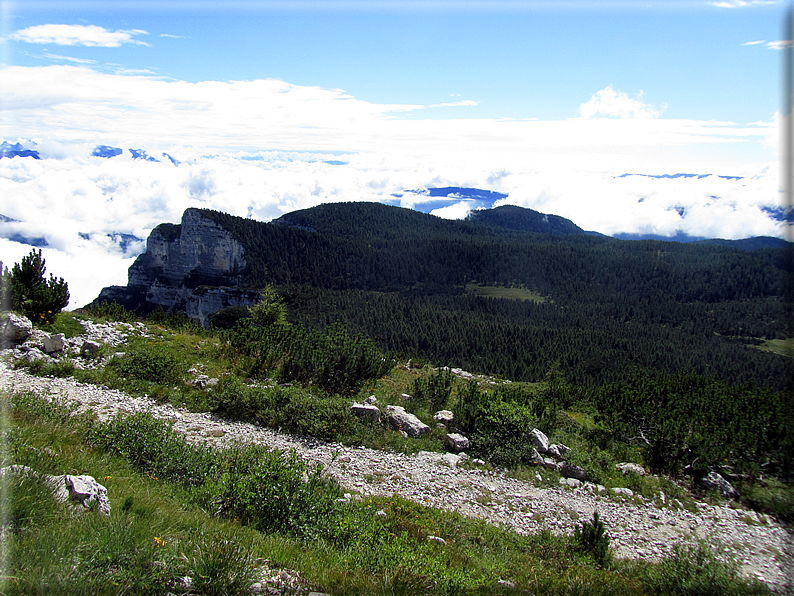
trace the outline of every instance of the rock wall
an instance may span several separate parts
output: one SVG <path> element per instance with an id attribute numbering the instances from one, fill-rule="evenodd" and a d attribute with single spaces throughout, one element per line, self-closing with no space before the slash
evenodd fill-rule
<path id="1" fill-rule="evenodd" d="M 198 209 L 186 209 L 180 225 L 162 224 L 154 229 L 147 240 L 146 251 L 138 257 L 128 271 L 128 285 L 150 285 L 155 282 L 170 286 L 178 285 L 196 287 L 200 285 L 220 285 L 212 282 L 222 282 L 226 285 L 236 285 L 239 281 L 239 274 L 246 265 L 243 246 L 233 238 L 232 234 L 211 220 L 202 216 Z"/>
<path id="2" fill-rule="evenodd" d="M 185 210 L 180 224 L 162 224 L 153 229 L 147 241 L 146 249 L 128 270 L 128 286 L 113 286 L 104 288 L 94 303 L 115 301 L 140 314 L 146 314 L 160 305 L 167 311 L 177 310 L 184 312 L 195 321 L 205 326 L 208 314 L 226 307 L 255 304 L 259 299 L 258 290 L 239 288 L 240 274 L 246 264 L 243 246 L 224 228 L 202 215 L 198 209 Z"/>

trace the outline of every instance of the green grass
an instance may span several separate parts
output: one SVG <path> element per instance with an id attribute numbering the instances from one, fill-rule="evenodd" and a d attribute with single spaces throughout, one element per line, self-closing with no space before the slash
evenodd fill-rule
<path id="1" fill-rule="evenodd" d="M 537 303 L 544 303 L 549 299 L 527 288 L 519 287 L 487 286 L 472 283 L 466 284 L 466 291 L 477 296 L 509 299 L 514 300 L 529 301 Z"/>
<path id="2" fill-rule="evenodd" d="M 758 349 L 789 357 L 794 357 L 794 338 L 788 338 L 786 339 L 777 339 L 765 340 L 762 344 L 755 346 Z"/>
<path id="3" fill-rule="evenodd" d="M 708 551 L 697 551 L 691 563 L 668 559 L 660 565 L 620 561 L 599 566 L 572 538 L 544 533 L 524 537 L 457 514 L 432 509 L 395 497 L 339 502 L 337 485 L 289 458 L 273 457 L 260 448 L 215 452 L 191 446 L 164 424 L 142 414 L 102 424 L 89 416 L 74 417 L 71 410 L 30 394 L 0 395 L 5 416 L 3 464 L 20 463 L 51 473 L 85 473 L 93 476 L 107 487 L 112 510 L 109 516 L 93 513 L 72 515 L 48 501 L 46 489 L 39 484 L 17 482 L 2 519 L 14 519 L 7 541 L 6 567 L 0 571 L 3 594 L 149 594 L 184 593 L 180 578 L 191 577 L 192 594 L 246 594 L 251 581 L 284 569 L 301 578 L 302 587 L 337 594 L 509 594 L 526 592 L 554 594 L 714 594 L 767 594 L 761 586 L 739 580 L 735 569 L 717 562 Z M 430 535 L 443 538 L 447 544 L 427 540 Z"/>
<path id="4" fill-rule="evenodd" d="M 70 312 L 61 312 L 56 317 L 53 323 L 40 325 L 41 329 L 49 333 L 54 334 L 63 333 L 68 338 L 77 336 L 83 334 L 85 331 L 84 327 L 79 323 L 80 316 Z"/>

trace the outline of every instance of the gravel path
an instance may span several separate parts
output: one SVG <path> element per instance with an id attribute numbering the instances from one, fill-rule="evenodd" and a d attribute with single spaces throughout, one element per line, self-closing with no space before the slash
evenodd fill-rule
<path id="1" fill-rule="evenodd" d="M 655 559 L 669 552 L 675 543 L 700 538 L 720 547 L 725 558 L 739 561 L 743 573 L 763 580 L 780 592 L 791 593 L 794 580 L 794 542 L 788 530 L 767 516 L 749 511 L 698 503 L 698 512 L 694 513 L 678 508 L 675 503 L 660 507 L 638 496 L 628 498 L 605 491 L 598 494 L 593 484 L 573 489 L 566 486 L 547 487 L 506 477 L 498 472 L 458 467 L 458 455 L 423 452 L 407 455 L 301 439 L 248 423 L 227 421 L 207 413 L 196 413 L 93 385 L 81 384 L 70 378 L 41 378 L 8 368 L 7 364 L 0 364 L 0 391 L 31 391 L 60 400 L 78 402 L 80 410 L 92 409 L 103 421 L 119 413 L 149 412 L 159 418 L 171 421 L 174 429 L 185 434 L 190 440 L 225 447 L 238 442 L 263 444 L 274 449 L 293 449 L 304 460 L 320 463 L 353 495 L 397 495 L 427 505 L 481 518 L 521 533 L 529 533 L 544 529 L 557 533 L 570 533 L 584 519 L 590 519 L 594 511 L 598 511 L 610 534 L 615 554 L 619 557 Z"/>

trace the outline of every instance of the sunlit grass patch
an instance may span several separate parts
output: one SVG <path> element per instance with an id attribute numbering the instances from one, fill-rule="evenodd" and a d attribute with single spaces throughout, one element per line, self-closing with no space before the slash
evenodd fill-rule
<path id="1" fill-rule="evenodd" d="M 472 293 L 477 296 L 498 298 L 527 301 L 538 303 L 543 303 L 549 299 L 532 290 L 520 286 L 516 287 L 492 286 L 488 286 L 471 283 L 466 285 L 466 291 Z"/>

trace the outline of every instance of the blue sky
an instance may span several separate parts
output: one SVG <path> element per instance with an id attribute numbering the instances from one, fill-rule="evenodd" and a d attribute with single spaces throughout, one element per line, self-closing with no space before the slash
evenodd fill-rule
<path id="1" fill-rule="evenodd" d="M 86 295 L 93 293 L 97 268 L 108 272 L 106 282 L 124 283 L 127 263 L 144 245 L 124 251 L 113 238 L 122 233 L 144 238 L 161 221 L 177 221 L 186 206 L 205 206 L 267 221 L 291 210 L 342 199 L 394 202 L 393 194 L 409 189 L 454 186 L 484 188 L 508 195 L 501 201 L 567 217 L 582 227 L 604 233 L 654 233 L 736 238 L 783 233 L 771 214 L 779 200 L 776 112 L 780 105 L 781 31 L 786 2 L 753 0 L 541 1 L 526 0 L 238 1 L 0 1 L 0 137 L 38 150 L 42 158 L 0 159 L 0 213 L 19 221 L 0 225 L 0 249 L 8 262 L 30 249 L 10 237 L 46 237 L 51 258 L 85 278 Z M 432 211 L 443 217 L 463 217 L 476 204 L 451 197 Z M 126 149 L 112 160 L 90 156 L 100 143 Z M 160 162 L 133 161 L 128 148 L 145 149 Z M 651 176 L 691 172 L 702 177 L 671 179 Z M 411 208 L 422 201 L 409 193 L 399 200 Z M 163 151 L 179 160 L 177 167 L 163 157 Z"/>
<path id="2" fill-rule="evenodd" d="M 577 117 L 579 105 L 607 85 L 633 96 L 642 91 L 645 103 L 665 107 L 665 118 L 714 119 L 745 123 L 769 119 L 778 107 L 777 81 L 780 67 L 777 55 L 766 44 L 779 39 L 784 2 L 727 3 L 683 0 L 640 2 L 449 2 L 173 2 L 5 2 L 3 27 L 7 34 L 50 23 L 99 26 L 111 31 L 143 31 L 117 47 L 90 47 L 16 41 L 6 44 L 5 63 L 29 66 L 68 62 L 47 55 L 94 61 L 99 68 L 110 64 L 189 82 L 273 78 L 296 84 L 343 90 L 361 100 L 376 103 L 438 104 L 450 102 L 450 97 L 479 102 L 466 110 L 438 110 L 432 117 L 462 117 L 559 119 Z"/>

